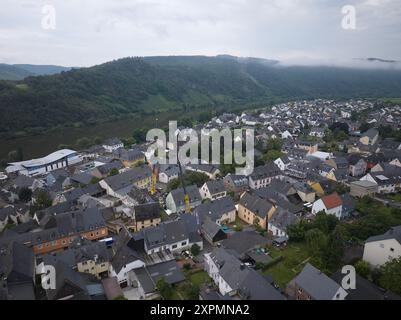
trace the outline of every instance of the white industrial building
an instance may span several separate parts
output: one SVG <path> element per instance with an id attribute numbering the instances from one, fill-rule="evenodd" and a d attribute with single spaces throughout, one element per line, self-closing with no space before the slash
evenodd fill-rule
<path id="1" fill-rule="evenodd" d="M 67 167 L 78 163 L 82 161 L 81 157 L 79 155 L 76 151 L 67 149 L 63 149 L 50 154 L 45 157 L 41 158 L 18 162 L 9 163 L 9 165 L 6 169 L 6 173 L 16 173 L 28 176 L 35 176 L 47 173 L 57 169 Z"/>

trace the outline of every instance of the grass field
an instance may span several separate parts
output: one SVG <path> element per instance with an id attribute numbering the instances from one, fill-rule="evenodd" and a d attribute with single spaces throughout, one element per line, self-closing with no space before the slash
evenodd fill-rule
<path id="1" fill-rule="evenodd" d="M 280 256 L 284 257 L 280 262 L 265 270 L 264 273 L 272 275 L 275 282 L 283 289 L 284 289 L 287 283 L 294 278 L 294 276 L 300 272 L 303 268 L 309 257 L 307 250 L 304 244 L 293 243 L 284 248 L 280 249 L 275 247 L 269 248 L 269 255 L 273 258 Z"/>

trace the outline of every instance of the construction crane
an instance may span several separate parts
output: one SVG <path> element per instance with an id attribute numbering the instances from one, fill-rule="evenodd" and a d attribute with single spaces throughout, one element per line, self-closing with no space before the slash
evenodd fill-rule
<path id="1" fill-rule="evenodd" d="M 157 164 L 155 164 L 152 169 L 151 186 L 150 191 L 151 195 L 154 195 L 156 192 L 156 187 L 157 177 L 159 172 L 159 168 Z"/>
<path id="2" fill-rule="evenodd" d="M 190 200 L 189 195 L 187 192 L 183 175 L 181 164 L 179 160 L 178 159 L 179 173 L 180 177 L 182 186 L 183 188 L 184 194 L 185 212 L 186 213 L 191 213 Z"/>

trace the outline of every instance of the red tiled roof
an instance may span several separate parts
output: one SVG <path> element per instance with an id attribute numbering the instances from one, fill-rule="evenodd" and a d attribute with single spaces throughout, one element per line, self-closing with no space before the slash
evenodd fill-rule
<path id="1" fill-rule="evenodd" d="M 322 201 L 323 201 L 327 209 L 331 209 L 342 205 L 342 201 L 341 197 L 336 193 L 338 192 L 334 192 L 334 193 L 327 196 L 322 197 Z"/>

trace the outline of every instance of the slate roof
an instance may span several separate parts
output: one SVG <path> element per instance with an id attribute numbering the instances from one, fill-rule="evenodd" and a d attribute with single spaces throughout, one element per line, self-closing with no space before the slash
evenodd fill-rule
<path id="1" fill-rule="evenodd" d="M 270 162 L 263 166 L 256 167 L 253 172 L 250 176 L 254 181 L 257 180 L 264 179 L 277 176 L 281 174 L 281 171 L 277 165 L 273 162 Z"/>
<path id="2" fill-rule="evenodd" d="M 377 286 L 373 283 L 362 277 L 356 274 L 356 285 L 355 289 L 346 290 L 348 293 L 346 300 L 401 300 L 401 297 L 395 294 L 390 291 L 384 289 Z M 337 271 L 331 278 L 339 284 L 341 285 L 344 275 L 341 271 Z"/>
<path id="3" fill-rule="evenodd" d="M 254 231 L 244 231 L 242 232 L 237 232 L 225 240 L 224 240 L 222 244 L 224 248 L 234 251 L 238 256 L 242 256 L 250 250 L 263 247 L 267 245 L 268 243 L 267 239 L 263 237 L 258 233 Z"/>
<path id="4" fill-rule="evenodd" d="M 127 187 L 131 185 L 135 182 L 143 179 L 151 177 L 152 173 L 151 169 L 146 166 L 139 167 L 133 168 L 117 175 L 105 178 L 104 181 L 115 191 L 120 190 Z"/>
<path id="5" fill-rule="evenodd" d="M 237 291 L 241 299 L 248 300 L 284 300 L 285 298 L 258 272 L 243 265 L 230 251 L 223 248 L 217 248 L 212 251 L 210 256 L 214 262 L 219 266 L 219 274 L 229 285 L 232 289 Z"/>
<path id="6" fill-rule="evenodd" d="M 252 194 L 248 192 L 246 192 L 241 198 L 239 202 L 239 204 L 246 208 L 259 217 L 263 219 L 267 216 L 268 212 L 273 208 L 273 204 L 255 194 Z"/>
<path id="7" fill-rule="evenodd" d="M 401 245 L 401 225 L 390 228 L 385 234 L 369 237 L 366 241 L 366 243 L 384 240 L 393 239 L 397 240 Z"/>
<path id="8" fill-rule="evenodd" d="M 333 298 L 340 287 L 337 283 L 322 272 L 309 263 L 307 263 L 302 271 L 296 276 L 294 280 L 297 286 L 301 287 L 305 291 L 315 300 L 330 300 Z"/>
<path id="9" fill-rule="evenodd" d="M 226 191 L 224 185 L 223 180 L 216 180 L 214 181 L 208 181 L 205 183 L 208 189 L 212 196 L 213 195 L 219 193 L 225 192 Z"/>
<path id="10" fill-rule="evenodd" d="M 299 219 L 294 214 L 282 209 L 278 209 L 277 211 L 272 217 L 269 221 L 269 225 L 270 224 L 280 229 L 280 230 L 284 230 L 289 226 L 296 223 Z"/>
<path id="11" fill-rule="evenodd" d="M 204 221 L 205 218 L 208 217 L 213 221 L 220 219 L 223 215 L 236 210 L 234 203 L 231 197 L 223 197 L 223 198 L 216 200 L 212 202 L 204 203 L 200 205 L 193 210 L 193 214 L 197 217 L 198 221 Z"/>
<path id="12" fill-rule="evenodd" d="M 198 187 L 196 185 L 186 186 L 186 191 L 189 196 L 189 199 L 190 203 L 196 202 L 202 200 Z M 175 189 L 170 192 L 173 199 L 173 200 L 177 206 L 181 206 L 185 204 L 185 199 L 184 189 L 182 188 L 177 188 L 179 189 Z"/>

